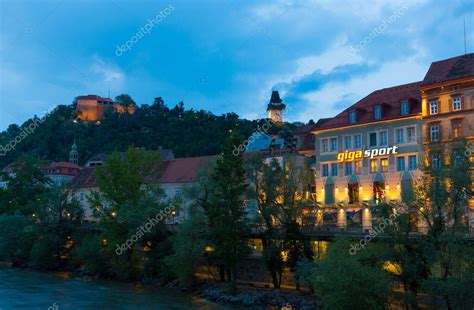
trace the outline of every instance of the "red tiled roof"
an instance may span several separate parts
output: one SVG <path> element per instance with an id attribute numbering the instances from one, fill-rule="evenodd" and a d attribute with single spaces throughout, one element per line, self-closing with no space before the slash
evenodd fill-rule
<path id="1" fill-rule="evenodd" d="M 168 165 L 160 179 L 160 183 L 182 183 L 195 182 L 199 170 L 203 165 L 206 162 L 212 161 L 216 160 L 218 156 L 206 156 L 202 157 L 180 158 L 168 161 Z"/>
<path id="2" fill-rule="evenodd" d="M 96 167 L 84 167 L 84 168 L 80 170 L 79 174 L 75 179 L 72 185 L 75 188 L 89 188 L 96 187 L 95 171 Z"/>
<path id="3" fill-rule="evenodd" d="M 152 174 L 153 176 L 146 179 L 145 181 L 147 184 L 156 180 L 155 176 L 160 177 L 160 183 L 185 183 L 197 181 L 196 178 L 198 172 L 205 162 L 215 160 L 218 156 L 206 156 L 204 157 L 180 158 L 168 161 L 162 161 Z M 98 167 L 84 167 L 80 172 L 72 185 L 77 188 L 89 188 L 96 187 L 95 170 Z"/>
<path id="4" fill-rule="evenodd" d="M 76 169 L 80 169 L 80 166 L 77 165 L 72 163 L 66 162 L 53 162 L 49 164 L 49 168 L 67 168 Z"/>
<path id="5" fill-rule="evenodd" d="M 400 110 L 400 102 L 404 100 L 409 100 L 411 104 L 411 110 L 409 116 L 412 116 L 421 113 L 421 97 L 420 90 L 421 82 L 416 82 L 378 90 L 377 90 L 368 95 L 333 118 L 324 122 L 317 128 L 314 130 L 343 127 L 357 124 L 361 124 L 399 118 L 403 117 Z M 374 107 L 380 104 L 383 106 L 383 114 L 381 120 L 374 119 Z M 349 124 L 349 112 L 354 110 L 358 111 L 357 118 L 357 123 L 353 124 Z"/>
<path id="6" fill-rule="evenodd" d="M 474 77 L 474 52 L 469 54 L 463 55 L 439 61 L 433 62 L 430 67 L 423 80 L 423 86 L 431 85 L 469 77 Z"/>

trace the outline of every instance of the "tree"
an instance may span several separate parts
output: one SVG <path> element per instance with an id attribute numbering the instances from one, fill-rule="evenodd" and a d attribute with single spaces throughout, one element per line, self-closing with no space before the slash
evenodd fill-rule
<path id="1" fill-rule="evenodd" d="M 239 260 L 249 252 L 248 246 L 244 238 L 247 228 L 244 209 L 244 194 L 247 188 L 245 177 L 245 172 L 241 155 L 233 155 L 234 146 L 238 145 L 243 142 L 240 137 L 232 133 L 224 145 L 222 156 L 218 159 L 213 173 L 211 177 L 214 186 L 210 198 L 210 202 L 204 209 L 209 225 L 209 240 L 214 249 L 213 256 L 219 267 L 225 271 L 226 280 L 230 282 L 230 292 L 235 293 L 237 289 L 236 282 L 236 266 Z"/>
<path id="2" fill-rule="evenodd" d="M 6 183 L 6 188 L 0 188 L 0 213 L 14 213 L 18 211 L 25 215 L 32 216 L 35 204 L 41 199 L 44 193 L 48 191 L 48 187 L 51 183 L 50 179 L 45 176 L 41 167 L 43 163 L 29 156 L 25 156 L 13 163 L 11 167 L 12 173 L 4 172 L 0 172 L 0 179 Z"/>
<path id="3" fill-rule="evenodd" d="M 265 163 L 259 154 L 250 159 L 247 166 L 252 187 L 250 198 L 256 201 L 258 210 L 258 218 L 263 236 L 262 241 L 265 261 L 272 278 L 275 289 L 280 287 L 283 264 L 282 250 L 287 253 L 287 264 L 294 273 L 298 262 L 303 259 L 312 260 L 312 252 L 309 242 L 302 232 L 300 221 L 303 214 L 303 209 L 308 206 L 309 201 L 305 197 L 310 185 L 309 172 L 304 158 L 297 155 L 286 155 L 281 157 L 279 162 L 275 157 L 269 163 Z"/>
<path id="4" fill-rule="evenodd" d="M 381 262 L 374 258 L 369 245 L 364 251 L 354 255 L 349 255 L 350 244 L 350 240 L 346 239 L 336 239 L 328 248 L 327 256 L 315 264 L 310 279 L 312 285 L 316 290 L 316 294 L 321 300 L 325 309 L 337 310 L 352 309 L 358 310 L 375 309 L 383 309 L 388 304 L 391 288 L 390 277 L 387 272 L 382 269 Z"/>
<path id="5" fill-rule="evenodd" d="M 110 275 L 126 279 L 137 277 L 140 273 L 141 261 L 157 258 L 153 256 L 143 257 L 144 253 L 155 253 L 154 251 L 166 235 L 163 222 L 168 214 L 160 215 L 168 206 L 160 202 L 162 195 L 162 191 L 159 186 L 160 168 L 160 157 L 158 152 L 150 152 L 140 148 L 129 147 L 125 153 L 114 152 L 106 161 L 103 166 L 97 169 L 96 174 L 99 191 L 93 193 L 89 199 L 91 205 L 95 206 L 94 215 L 99 221 L 99 226 L 103 231 L 99 240 L 104 248 L 101 252 L 107 262 Z M 153 217 L 156 222 L 152 226 L 143 233 L 143 226 L 150 222 Z M 135 236 L 136 240 L 124 249 L 122 245 L 131 240 Z M 159 217 L 160 221 L 155 220 Z"/>

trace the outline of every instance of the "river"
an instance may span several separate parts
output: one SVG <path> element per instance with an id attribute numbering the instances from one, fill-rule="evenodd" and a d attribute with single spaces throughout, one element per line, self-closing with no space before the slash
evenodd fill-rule
<path id="1" fill-rule="evenodd" d="M 52 310 L 75 309 L 117 309 L 121 310 L 136 309 L 164 309 L 168 310 L 187 309 L 215 310 L 220 309 L 231 310 L 240 309 L 235 307 L 211 304 L 190 295 L 182 293 L 176 290 L 145 288 L 138 288 L 129 284 L 105 281 L 76 278 L 68 273 L 44 273 L 27 270 L 13 269 L 0 269 L 0 310 L 21 309 L 36 309 Z"/>

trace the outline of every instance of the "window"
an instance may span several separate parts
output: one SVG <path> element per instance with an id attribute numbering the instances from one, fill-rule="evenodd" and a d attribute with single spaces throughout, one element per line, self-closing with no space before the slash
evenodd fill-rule
<path id="1" fill-rule="evenodd" d="M 438 101 L 432 101 L 429 103 L 430 109 L 430 114 L 433 115 L 438 114 L 439 111 L 438 106 Z"/>
<path id="2" fill-rule="evenodd" d="M 80 192 L 80 201 L 84 201 L 85 196 L 84 192 Z"/>
<path id="3" fill-rule="evenodd" d="M 408 157 L 409 161 L 409 170 L 416 170 L 417 168 L 417 156 L 415 155 L 413 155 Z"/>
<path id="4" fill-rule="evenodd" d="M 174 197 L 180 197 L 181 195 L 181 190 L 177 188 L 174 190 Z"/>
<path id="5" fill-rule="evenodd" d="M 380 133 L 379 131 L 380 139 L 380 144 L 381 146 L 386 145 L 388 144 L 387 131 L 381 131 Z"/>
<path id="6" fill-rule="evenodd" d="M 410 106 L 408 101 L 402 101 L 401 104 L 401 115 L 406 115 L 410 113 Z"/>
<path id="7" fill-rule="evenodd" d="M 349 123 L 355 123 L 357 122 L 356 111 L 353 111 L 349 112 Z"/>
<path id="8" fill-rule="evenodd" d="M 329 143 L 328 139 L 325 139 L 321 141 L 322 145 L 322 152 L 329 152 Z"/>
<path id="9" fill-rule="evenodd" d="M 456 152 L 456 154 L 454 156 L 454 164 L 456 168 L 459 168 L 463 166 L 464 161 L 464 157 L 458 152 Z"/>
<path id="10" fill-rule="evenodd" d="M 377 133 L 374 132 L 369 134 L 369 145 L 370 147 L 374 147 L 377 146 Z"/>
<path id="11" fill-rule="evenodd" d="M 461 97 L 453 97 L 452 100 L 452 110 L 455 111 L 460 111 L 462 107 L 461 106 Z"/>
<path id="12" fill-rule="evenodd" d="M 355 135 L 354 138 L 354 147 L 355 149 L 359 149 L 362 148 L 362 144 L 361 135 L 359 134 L 360 135 Z"/>
<path id="13" fill-rule="evenodd" d="M 456 121 L 452 121 L 452 126 L 453 138 L 456 139 L 461 138 L 463 133 L 463 131 L 462 120 L 454 120 Z"/>
<path id="14" fill-rule="evenodd" d="M 405 169 L 405 157 L 397 157 L 397 168 L 396 166 L 397 171 L 404 171 Z"/>
<path id="15" fill-rule="evenodd" d="M 397 144 L 401 144 L 405 142 L 404 136 L 405 137 L 404 133 L 404 129 L 397 129 L 396 132 L 396 138 Z"/>
<path id="16" fill-rule="evenodd" d="M 382 106 L 380 105 L 376 105 L 374 108 L 374 117 L 377 121 L 378 120 L 382 118 Z"/>
<path id="17" fill-rule="evenodd" d="M 441 164 L 440 159 L 440 154 L 433 154 L 431 157 L 431 167 L 434 169 L 440 168 Z"/>
<path id="18" fill-rule="evenodd" d="M 440 129 L 439 125 L 434 125 L 430 126 L 430 141 L 435 142 L 440 140 L 439 127 Z"/>
<path id="19" fill-rule="evenodd" d="M 382 159 L 381 160 L 381 172 L 388 172 L 389 170 L 389 163 L 388 158 L 384 158 Z"/>
<path id="20" fill-rule="evenodd" d="M 345 175 L 348 176 L 352 175 L 352 163 L 350 162 L 346 162 L 345 165 Z"/>
<path id="21" fill-rule="evenodd" d="M 324 177 L 328 177 L 329 175 L 329 165 L 327 164 L 323 164 L 322 167 L 322 176 Z"/>
<path id="22" fill-rule="evenodd" d="M 338 142 L 337 144 L 337 138 L 331 138 L 330 141 L 330 151 L 333 152 L 337 152 L 338 147 L 337 146 Z"/>
<path id="23" fill-rule="evenodd" d="M 359 203 L 359 185 L 358 183 L 354 183 L 352 184 L 348 184 L 348 188 L 349 204 Z"/>
<path id="24" fill-rule="evenodd" d="M 349 149 L 348 150 L 352 149 L 352 136 L 345 136 L 344 139 L 344 145 L 345 149 Z"/>
<path id="25" fill-rule="evenodd" d="M 331 166 L 331 176 L 338 176 L 338 164 L 336 163 L 332 163 Z"/>
<path id="26" fill-rule="evenodd" d="M 416 142 L 416 128 L 414 127 L 409 127 L 405 130 L 407 130 L 407 143 Z"/>
<path id="27" fill-rule="evenodd" d="M 357 175 L 361 175 L 362 173 L 363 166 L 362 161 L 355 161 L 355 174 Z"/>
<path id="28" fill-rule="evenodd" d="M 373 173 L 377 173 L 378 171 L 378 161 L 377 159 L 374 159 L 370 160 L 370 172 Z"/>

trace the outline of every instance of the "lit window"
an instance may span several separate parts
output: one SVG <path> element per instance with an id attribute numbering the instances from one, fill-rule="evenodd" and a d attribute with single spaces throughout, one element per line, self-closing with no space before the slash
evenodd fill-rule
<path id="1" fill-rule="evenodd" d="M 452 100 L 452 107 L 453 111 L 460 111 L 462 107 L 461 106 L 461 97 L 453 97 Z"/>
<path id="2" fill-rule="evenodd" d="M 375 133 L 370 133 L 369 136 L 369 145 L 370 147 L 374 147 L 377 146 L 377 133 L 373 132 Z"/>
<path id="3" fill-rule="evenodd" d="M 355 164 L 355 172 L 357 175 L 361 175 L 362 173 L 363 166 L 362 161 L 356 161 Z"/>
<path id="4" fill-rule="evenodd" d="M 370 172 L 373 173 L 377 173 L 378 171 L 378 161 L 377 159 L 374 159 L 370 160 Z"/>
<path id="5" fill-rule="evenodd" d="M 345 149 L 352 149 L 352 136 L 348 136 L 344 137 L 344 145 Z"/>
<path id="6" fill-rule="evenodd" d="M 387 135 L 387 131 L 382 131 L 378 134 L 380 134 L 380 145 L 382 146 L 387 145 L 388 141 Z"/>
<path id="7" fill-rule="evenodd" d="M 381 172 L 388 172 L 389 170 L 389 162 L 387 158 L 383 158 L 382 160 L 381 158 Z"/>
<path id="8" fill-rule="evenodd" d="M 332 163 L 331 166 L 331 176 L 338 176 L 338 164 L 336 163 Z"/>
<path id="9" fill-rule="evenodd" d="M 416 128 L 414 127 L 408 127 L 407 130 L 407 142 L 416 142 L 417 138 L 416 137 Z"/>
<path id="10" fill-rule="evenodd" d="M 457 139 L 462 137 L 463 131 L 462 121 L 461 120 L 457 120 L 452 122 L 452 126 L 453 138 Z"/>
<path id="11" fill-rule="evenodd" d="M 354 145 L 355 149 L 358 149 L 362 147 L 362 144 L 361 135 L 355 135 L 354 138 Z"/>
<path id="12" fill-rule="evenodd" d="M 401 104 L 401 115 L 406 115 L 410 113 L 410 106 L 408 101 L 402 101 Z"/>
<path id="13" fill-rule="evenodd" d="M 405 142 L 404 139 L 404 129 L 397 129 L 396 131 L 396 135 L 397 143 L 400 144 Z"/>
<path id="14" fill-rule="evenodd" d="M 338 148 L 337 145 L 337 138 L 331 138 L 330 141 L 330 151 L 332 152 L 336 152 Z"/>
<path id="15" fill-rule="evenodd" d="M 321 141 L 322 147 L 322 152 L 329 152 L 329 143 L 328 139 L 325 139 Z"/>
<path id="16" fill-rule="evenodd" d="M 397 171 L 404 171 L 405 169 L 405 157 L 397 157 Z"/>
<path id="17" fill-rule="evenodd" d="M 416 170 L 418 165 L 417 164 L 417 156 L 415 155 L 411 155 L 413 156 L 409 156 L 409 170 Z"/>
<path id="18" fill-rule="evenodd" d="M 323 164 L 322 167 L 322 173 L 323 177 L 328 177 L 329 175 L 329 165 L 327 164 Z"/>
<path id="19" fill-rule="evenodd" d="M 440 136 L 439 129 L 440 129 L 439 125 L 432 125 L 434 126 L 430 126 L 430 141 L 435 142 L 439 141 L 440 140 Z"/>
<path id="20" fill-rule="evenodd" d="M 433 154 L 431 157 L 431 167 L 434 169 L 440 168 L 441 164 L 440 158 L 440 154 Z"/>
<path id="21" fill-rule="evenodd" d="M 349 121 L 352 125 L 352 123 L 356 123 L 357 122 L 356 111 L 353 111 L 349 112 Z"/>
<path id="22" fill-rule="evenodd" d="M 382 106 L 380 105 L 378 105 L 374 107 L 374 118 L 378 120 L 382 118 Z"/>
<path id="23" fill-rule="evenodd" d="M 429 103 L 430 107 L 430 114 L 433 115 L 438 114 L 439 111 L 438 106 L 438 101 L 432 101 Z"/>

